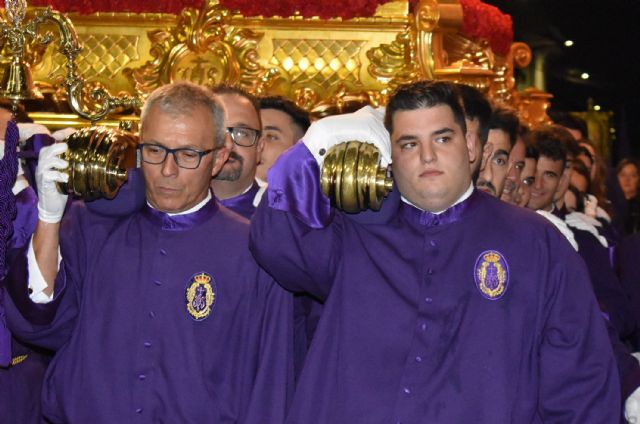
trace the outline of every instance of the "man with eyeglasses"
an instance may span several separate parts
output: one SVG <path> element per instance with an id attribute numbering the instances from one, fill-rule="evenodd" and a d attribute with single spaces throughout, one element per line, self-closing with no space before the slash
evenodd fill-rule
<path id="1" fill-rule="evenodd" d="M 161 87 L 150 96 L 142 112 L 140 149 L 146 192 L 146 206 L 125 218 L 104 217 L 87 210 L 82 203 L 75 203 L 61 222 L 67 196 L 58 193 L 54 185 L 69 178 L 59 171 L 69 165 L 58 155 L 67 149 L 63 143 L 42 150 L 38 171 L 38 222 L 31 248 L 14 262 L 5 303 L 10 326 L 17 336 L 30 343 L 57 350 L 46 376 L 43 393 L 43 414 L 54 423 L 124 422 L 282 423 L 290 385 L 292 298 L 256 265 L 248 250 L 248 226 L 246 221 L 219 205 L 210 192 L 210 178 L 219 172 L 228 156 L 221 108 L 208 89 L 184 82 Z M 23 275 L 28 275 L 32 292 L 42 291 L 51 298 L 40 304 L 31 302 Z M 58 273 L 58 245 L 63 259 Z"/>
<path id="2" fill-rule="evenodd" d="M 220 171 L 211 182 L 211 186 L 216 197 L 224 206 L 247 218 L 252 216 L 264 190 L 255 180 L 257 169 L 264 146 L 264 141 L 261 137 L 261 125 L 258 102 L 254 97 L 238 87 L 226 85 L 219 85 L 212 90 L 224 110 L 225 116 L 224 120 L 230 146 L 229 158 Z"/>

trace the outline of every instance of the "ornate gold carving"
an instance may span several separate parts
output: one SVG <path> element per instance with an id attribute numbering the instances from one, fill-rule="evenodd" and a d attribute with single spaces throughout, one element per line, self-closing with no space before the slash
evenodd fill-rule
<path id="1" fill-rule="evenodd" d="M 78 70 L 85 78 L 100 79 L 104 81 L 108 81 L 114 78 L 130 63 L 139 59 L 138 46 L 139 37 L 134 35 L 104 34 L 80 34 L 78 39 L 82 42 L 83 50 L 78 56 Z M 50 75 L 54 78 L 59 75 L 63 75 L 65 70 L 66 62 L 66 58 L 60 54 L 56 54 L 53 58 L 53 65 L 50 71 Z"/>
<path id="2" fill-rule="evenodd" d="M 489 95 L 497 102 L 509 105 L 512 105 L 518 102 L 517 97 L 514 73 L 516 67 L 521 68 L 528 66 L 532 57 L 531 49 L 524 43 L 513 43 L 507 56 L 495 56 L 494 65 L 493 64 L 494 75 Z"/>
<path id="3" fill-rule="evenodd" d="M 418 31 L 431 32 L 437 27 L 440 16 L 440 9 L 437 0 L 420 0 L 415 9 L 415 26 Z"/>
<path id="4" fill-rule="evenodd" d="M 409 29 L 397 35 L 395 41 L 389 44 L 383 44 L 366 52 L 370 63 L 367 71 L 378 80 L 388 85 L 390 89 L 394 88 L 401 84 L 419 80 L 422 76 L 417 62 L 415 56 L 415 50 L 414 33 Z M 388 90 L 383 90 L 383 92 L 388 92 Z"/>
<path id="5" fill-rule="evenodd" d="M 200 84 L 213 85 L 224 82 L 238 85 L 250 91 L 265 91 L 265 87 L 269 85 L 279 72 L 264 68 L 260 63 L 256 47 L 263 34 L 247 29 L 232 26 L 228 24 L 230 12 L 220 6 L 216 0 L 208 0 L 202 10 L 185 9 L 179 18 L 176 28 L 152 31 L 148 34 L 153 44 L 151 55 L 154 59 L 138 69 L 125 69 L 126 74 L 133 80 L 136 91 L 140 94 L 147 94 L 159 86 L 179 80 L 189 80 Z"/>

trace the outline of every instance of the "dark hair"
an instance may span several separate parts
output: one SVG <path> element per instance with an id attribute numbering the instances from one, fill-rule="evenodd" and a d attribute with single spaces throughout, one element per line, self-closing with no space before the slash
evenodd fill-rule
<path id="1" fill-rule="evenodd" d="M 479 136 L 483 148 L 488 138 L 488 134 L 490 129 L 490 123 L 492 112 L 490 103 L 481 91 L 473 87 L 466 84 L 458 83 L 456 85 L 460 93 L 462 100 L 465 114 L 468 119 L 477 119 L 479 123 Z"/>
<path id="2" fill-rule="evenodd" d="M 408 111 L 420 109 L 428 109 L 436 106 L 443 105 L 449 106 L 453 113 L 455 122 L 461 127 L 463 134 L 466 133 L 466 127 L 464 111 L 460 94 L 455 84 L 450 82 L 442 81 L 420 81 L 399 86 L 395 91 L 394 91 L 387 106 L 384 121 L 385 126 L 390 133 L 394 132 L 392 118 L 395 113 L 399 111 Z"/>
<path id="3" fill-rule="evenodd" d="M 17 106 L 15 113 L 14 120 L 17 123 L 32 123 L 33 121 L 28 115 L 23 104 L 19 103 Z M 7 99 L 2 98 L 0 101 L 0 108 L 4 109 L 12 113 L 14 112 L 12 102 Z"/>
<path id="4" fill-rule="evenodd" d="M 531 132 L 527 132 L 524 137 L 525 147 L 525 158 L 534 159 L 537 161 L 539 157 L 539 152 L 537 148 L 528 135 Z"/>
<path id="5" fill-rule="evenodd" d="M 578 174 L 583 176 L 586 179 L 587 183 L 587 187 L 586 192 L 589 193 L 591 192 L 591 179 L 589 170 L 583 162 L 579 160 L 574 160 L 572 163 L 572 168 L 574 172 Z"/>
<path id="6" fill-rule="evenodd" d="M 576 198 L 576 211 L 580 212 L 584 212 L 584 201 L 585 193 L 580 192 L 575 186 L 571 185 L 569 185 L 568 190 L 569 191 L 573 193 Z"/>
<path id="7" fill-rule="evenodd" d="M 566 128 L 568 128 L 579 131 L 583 138 L 588 136 L 588 129 L 585 121 L 584 120 L 573 115 L 568 112 L 562 111 L 552 112 L 550 113 L 552 121 L 556 124 Z"/>
<path id="8" fill-rule="evenodd" d="M 554 125 L 548 125 L 532 130 L 527 136 L 528 142 L 533 144 L 537 150 L 540 157 L 546 157 L 555 161 L 562 160 L 563 167 L 567 164 L 568 148 L 570 140 L 574 138 L 564 129 Z"/>
<path id="9" fill-rule="evenodd" d="M 221 83 L 211 88 L 212 93 L 216 95 L 223 95 L 227 94 L 240 96 L 250 101 L 253 106 L 255 110 L 257 115 L 259 116 L 260 105 L 258 99 L 253 95 L 249 93 L 245 90 L 237 86 L 232 85 L 225 83 Z"/>
<path id="10" fill-rule="evenodd" d="M 638 160 L 631 158 L 626 158 L 621 160 L 618 164 L 616 168 L 616 175 L 617 175 L 621 172 L 623 168 L 629 165 L 631 165 L 635 166 L 637 172 L 640 174 L 640 164 Z"/>
<path id="11" fill-rule="evenodd" d="M 278 110 L 289 115 L 293 122 L 301 129 L 304 134 L 310 125 L 309 113 L 305 110 L 299 107 L 292 101 L 282 96 L 269 96 L 267 97 L 263 97 L 259 99 L 259 106 L 261 110 L 268 109 L 273 109 Z"/>
<path id="12" fill-rule="evenodd" d="M 519 127 L 519 120 L 515 110 L 499 105 L 494 105 L 491 115 L 489 126 L 490 129 L 495 129 L 504 131 L 509 137 L 511 147 L 513 147 L 517 139 Z"/>

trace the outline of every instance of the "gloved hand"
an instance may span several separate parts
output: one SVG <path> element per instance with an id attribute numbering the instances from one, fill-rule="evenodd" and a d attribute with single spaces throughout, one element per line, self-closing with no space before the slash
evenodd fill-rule
<path id="1" fill-rule="evenodd" d="M 640 388 L 634 391 L 625 401 L 624 412 L 625 418 L 629 424 L 630 423 L 640 424 Z"/>
<path id="2" fill-rule="evenodd" d="M 372 143 L 378 148 L 381 154 L 381 166 L 387 166 L 391 161 L 391 149 L 390 136 L 384 125 L 384 108 L 374 109 L 369 105 L 353 113 L 326 117 L 315 122 L 311 125 L 304 136 L 303 141 L 318 163 L 321 169 L 326 154 L 332 146 L 349 141 L 358 141 Z"/>
<path id="3" fill-rule="evenodd" d="M 56 182 L 68 182 L 68 174 L 58 171 L 67 168 L 68 162 L 58 156 L 68 149 L 67 143 L 58 143 L 47 147 L 43 147 L 39 154 L 39 160 L 35 175 L 38 194 L 38 216 L 40 220 L 49 223 L 57 223 L 62 219 L 68 196 L 59 192 L 56 186 Z"/>

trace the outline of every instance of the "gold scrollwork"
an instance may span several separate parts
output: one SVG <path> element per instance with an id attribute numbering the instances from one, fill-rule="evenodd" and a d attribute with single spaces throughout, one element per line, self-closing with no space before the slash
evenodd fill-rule
<path id="1" fill-rule="evenodd" d="M 393 42 L 389 44 L 383 44 L 366 52 L 367 57 L 370 63 L 367 69 L 370 74 L 377 79 L 392 88 L 404 83 L 411 82 L 420 79 L 421 75 L 415 59 L 415 49 L 414 36 L 411 28 L 398 34 Z"/>
<path id="2" fill-rule="evenodd" d="M 133 82 L 136 92 L 144 96 L 161 85 L 180 80 L 186 80 L 205 85 L 215 85 L 222 82 L 239 85 L 249 91 L 259 93 L 266 92 L 267 88 L 278 74 L 277 69 L 265 68 L 260 64 L 257 46 L 264 34 L 244 28 L 235 27 L 229 24 L 230 12 L 219 5 L 217 0 L 209 0 L 201 10 L 185 9 L 180 16 L 176 28 L 152 31 L 148 35 L 152 43 L 151 55 L 154 59 L 137 69 L 125 69 L 125 73 Z"/>

